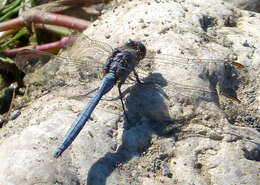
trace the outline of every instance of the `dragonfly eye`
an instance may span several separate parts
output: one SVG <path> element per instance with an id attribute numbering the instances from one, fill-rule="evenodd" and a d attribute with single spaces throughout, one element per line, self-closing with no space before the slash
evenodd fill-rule
<path id="1" fill-rule="evenodd" d="M 136 44 L 134 43 L 136 42 L 130 39 L 129 40 L 126 44 L 126 46 L 131 47 L 135 47 Z"/>
<path id="2" fill-rule="evenodd" d="M 142 59 L 145 57 L 146 53 L 146 49 L 144 45 L 140 42 L 137 42 L 138 50 L 141 60 Z"/>
<path id="3" fill-rule="evenodd" d="M 145 57 L 146 53 L 146 49 L 144 45 L 140 42 L 132 41 L 134 40 L 129 39 L 129 40 L 126 44 L 126 46 L 130 47 L 136 50 L 137 50 L 138 54 L 140 59 L 143 59 Z"/>

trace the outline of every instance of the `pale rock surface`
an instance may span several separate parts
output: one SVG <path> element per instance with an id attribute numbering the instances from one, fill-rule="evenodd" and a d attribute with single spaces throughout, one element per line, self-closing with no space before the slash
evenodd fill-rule
<path id="1" fill-rule="evenodd" d="M 69 149 L 66 150 L 60 158 L 54 159 L 52 155 L 79 112 L 89 102 L 89 97 L 84 94 L 98 85 L 97 81 L 83 85 L 78 81 L 79 76 L 72 74 L 65 79 L 69 86 L 58 88 L 37 99 L 21 110 L 22 114 L 15 120 L 9 122 L 5 127 L 0 130 L 0 184 L 13 185 L 47 185 L 61 184 L 65 185 L 82 184 L 94 185 L 139 184 L 147 185 L 154 184 L 170 185 L 175 184 L 184 185 L 233 185 L 243 184 L 258 185 L 260 181 L 260 136 L 259 129 L 250 127 L 259 127 L 260 93 L 259 82 L 260 40 L 259 35 L 260 15 L 237 9 L 228 4 L 221 1 L 210 0 L 196 1 L 139 1 L 135 0 L 120 3 L 114 8 L 108 10 L 84 33 L 93 39 L 100 40 L 116 47 L 126 42 L 129 38 L 142 41 L 149 51 L 157 52 L 152 68 L 147 67 L 148 72 L 153 72 L 154 77 L 165 79 L 166 84 L 159 86 L 145 84 L 141 86 L 126 84 L 123 89 L 130 92 L 125 95 L 127 111 L 131 121 L 128 125 L 121 117 L 120 101 L 102 101 L 97 107 L 92 116 Z M 229 79 L 233 82 L 239 81 L 236 88 L 228 81 L 226 71 L 230 68 L 219 65 L 201 65 L 189 64 L 187 69 L 181 65 L 171 65 L 171 60 L 166 64 L 162 54 L 177 55 L 182 57 L 201 58 L 235 58 L 237 62 L 247 66 L 246 70 L 241 70 L 240 74 Z M 172 86 L 173 81 L 183 84 L 208 89 L 218 87 L 213 83 L 216 76 L 221 90 L 226 86 L 236 89 L 237 97 L 243 102 L 239 105 L 231 102 L 221 94 L 211 95 L 204 91 L 193 91 Z M 81 54 L 84 44 L 76 43 L 74 48 L 77 56 Z M 113 97 L 118 96 L 116 88 L 109 94 Z M 70 70 L 64 64 L 64 70 Z M 239 70 L 231 68 L 233 72 Z"/>
<path id="2" fill-rule="evenodd" d="M 260 10 L 260 1 L 258 0 L 223 0 L 232 4 L 236 7 L 242 9 L 258 12 L 259 14 Z"/>

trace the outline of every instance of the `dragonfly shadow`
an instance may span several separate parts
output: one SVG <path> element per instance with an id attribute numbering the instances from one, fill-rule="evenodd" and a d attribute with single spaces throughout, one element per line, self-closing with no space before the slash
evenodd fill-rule
<path id="1" fill-rule="evenodd" d="M 122 136 L 122 145 L 120 146 L 119 147 L 115 153 L 110 152 L 106 153 L 103 157 L 96 161 L 91 167 L 88 173 L 87 181 L 86 185 L 105 185 L 108 177 L 109 177 L 116 168 L 120 168 L 120 165 L 126 163 L 132 159 L 133 157 L 138 156 L 149 147 L 151 136 L 153 132 L 149 125 L 149 124 L 144 123 L 139 125 L 138 125 L 127 130 L 124 130 L 124 132 Z"/>
<path id="2" fill-rule="evenodd" d="M 143 79 L 142 78 L 143 84 L 137 84 L 132 87 L 129 95 L 126 99 L 125 104 L 127 108 L 127 115 L 129 115 L 130 119 L 131 120 L 135 120 L 131 122 L 137 122 L 144 117 L 149 119 L 150 120 L 159 122 L 167 120 L 171 120 L 168 108 L 167 101 L 170 97 L 164 92 L 162 88 L 166 86 L 167 86 L 168 82 L 163 77 L 160 73 L 150 73 L 148 76 Z M 157 79 L 160 83 L 154 83 L 153 79 Z M 127 125 L 127 129 L 134 125 Z"/>
<path id="3" fill-rule="evenodd" d="M 103 157 L 97 160 L 91 167 L 89 171 L 86 184 L 89 185 L 105 185 L 109 176 L 111 175 L 114 170 L 120 168 L 121 165 L 129 162 L 133 157 L 138 156 L 147 149 L 150 145 L 150 141 L 153 134 L 161 135 L 162 133 L 155 130 L 161 122 L 163 120 L 167 121 L 171 119 L 168 110 L 168 106 L 164 103 L 168 96 L 163 92 L 162 87 L 167 85 L 167 81 L 163 79 L 163 77 L 157 73 L 148 75 L 145 79 L 142 79 L 143 84 L 137 84 L 132 87 L 131 88 L 129 96 L 126 99 L 125 104 L 127 108 L 127 114 L 130 119 L 130 124 L 125 119 L 124 124 L 124 130 L 122 136 L 122 144 L 120 145 L 115 153 L 110 152 L 106 153 Z M 149 83 L 150 79 L 155 78 L 161 78 L 161 86 L 153 83 Z M 141 118 L 145 117 L 152 121 L 145 121 Z M 165 124 L 161 124 L 160 128 L 166 125 Z M 157 126 L 154 126 L 155 121 Z M 170 130 L 173 132 L 176 130 Z"/>
<path id="4" fill-rule="evenodd" d="M 214 102 L 217 104 L 218 100 L 215 94 L 207 92 L 207 96 L 204 95 L 197 91 L 193 93 L 187 93 L 187 97 L 184 88 L 180 94 L 177 92 L 181 90 L 177 87 L 175 88 L 176 92 L 175 94 L 174 89 L 167 89 L 171 84 L 159 73 L 149 73 L 149 75 L 142 79 L 143 84 L 134 84 L 129 90 L 130 92 L 125 101 L 125 103 L 127 110 L 126 114 L 130 120 L 129 124 L 125 119 L 124 124 L 124 130 L 122 136 L 122 144 L 120 145 L 115 153 L 109 152 L 95 162 L 91 167 L 88 173 L 87 181 L 87 185 L 104 185 L 108 182 L 108 177 L 112 174 L 114 170 L 119 170 L 124 167 L 123 164 L 127 164 L 133 157 L 141 155 L 150 146 L 150 142 L 154 134 L 160 137 L 176 139 L 181 132 L 183 126 L 191 120 L 196 117 L 196 109 L 204 104 L 208 102 Z M 184 111 L 175 112 L 179 115 L 175 118 L 169 110 L 169 102 L 171 101 L 175 102 L 174 106 L 178 107 L 180 105 L 184 107 L 192 107 L 190 113 L 185 116 L 181 114 L 186 112 Z M 212 76 L 206 77 L 205 78 L 210 80 L 214 80 Z M 167 93 L 162 89 L 166 88 Z M 180 95 L 184 94 L 181 99 Z M 206 136 L 198 136 L 202 138 Z"/>

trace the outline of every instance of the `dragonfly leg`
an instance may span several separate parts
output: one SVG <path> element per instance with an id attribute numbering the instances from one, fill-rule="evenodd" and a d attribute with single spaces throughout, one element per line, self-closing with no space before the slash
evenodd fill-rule
<path id="1" fill-rule="evenodd" d="M 126 113 L 126 112 L 123 100 L 123 96 L 121 90 L 121 84 L 119 81 L 118 88 L 119 94 L 122 106 L 124 113 L 125 116 L 128 123 L 130 123 L 130 122 Z"/>
<path id="2" fill-rule="evenodd" d="M 133 70 L 134 74 L 134 75 L 138 84 L 142 84 L 142 82 L 141 82 L 137 73 L 135 69 Z"/>

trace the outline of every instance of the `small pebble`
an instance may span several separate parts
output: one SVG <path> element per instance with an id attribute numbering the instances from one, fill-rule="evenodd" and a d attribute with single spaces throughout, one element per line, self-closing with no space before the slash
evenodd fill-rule
<path id="1" fill-rule="evenodd" d="M 3 126 L 4 120 L 5 119 L 0 118 L 0 128 Z"/>
<path id="2" fill-rule="evenodd" d="M 26 90 L 26 88 L 19 88 L 18 91 L 20 95 L 24 95 Z"/>
<path id="3" fill-rule="evenodd" d="M 210 118 L 210 116 L 209 115 L 205 115 L 204 118 L 204 120 L 208 121 Z"/>
<path id="4" fill-rule="evenodd" d="M 9 117 L 9 120 L 13 120 L 17 118 L 21 113 L 21 111 L 20 110 L 16 110 L 12 112 Z"/>
<path id="5" fill-rule="evenodd" d="M 248 115 L 245 117 L 245 121 L 249 122 L 252 121 L 252 116 Z"/>
<path id="6" fill-rule="evenodd" d="M 232 117 L 228 117 L 227 119 L 230 124 L 234 124 L 234 119 Z"/>
<path id="7" fill-rule="evenodd" d="M 172 176 L 172 174 L 169 169 L 168 165 L 164 162 L 162 162 L 161 167 L 163 175 L 168 177 L 171 178 Z"/>

